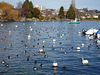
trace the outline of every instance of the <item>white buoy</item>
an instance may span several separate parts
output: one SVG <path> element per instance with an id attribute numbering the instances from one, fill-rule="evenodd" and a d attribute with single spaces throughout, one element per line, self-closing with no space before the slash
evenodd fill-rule
<path id="1" fill-rule="evenodd" d="M 80 47 L 77 47 L 77 50 L 80 50 Z"/>
<path id="2" fill-rule="evenodd" d="M 79 43 L 77 49 L 78 50 L 80 50 Z"/>
<path id="3" fill-rule="evenodd" d="M 84 46 L 83 42 L 81 45 L 82 46 Z"/>
<path id="4" fill-rule="evenodd" d="M 88 63 L 88 60 L 84 60 L 84 58 L 82 58 L 82 64 L 84 65 L 88 65 L 89 61 Z"/>
<path id="5" fill-rule="evenodd" d="M 53 65 L 53 67 L 57 67 L 58 65 L 58 63 L 54 62 Z"/>
<path id="6" fill-rule="evenodd" d="M 43 49 L 39 49 L 39 53 L 43 53 L 45 51 Z"/>

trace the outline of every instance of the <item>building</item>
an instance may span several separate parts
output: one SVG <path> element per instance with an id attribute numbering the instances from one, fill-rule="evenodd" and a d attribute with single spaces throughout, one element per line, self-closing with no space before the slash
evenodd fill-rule
<path id="1" fill-rule="evenodd" d="M 93 18 L 98 19 L 99 18 L 98 15 L 93 15 Z"/>
<path id="2" fill-rule="evenodd" d="M 46 8 L 42 6 L 38 5 L 33 6 L 36 8 L 37 8 L 41 11 L 42 10 L 46 10 Z"/>

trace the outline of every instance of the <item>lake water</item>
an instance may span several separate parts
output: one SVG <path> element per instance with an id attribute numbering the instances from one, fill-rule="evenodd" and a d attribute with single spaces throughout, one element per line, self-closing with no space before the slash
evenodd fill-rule
<path id="1" fill-rule="evenodd" d="M 0 75 L 99 75 L 100 73 L 100 49 L 98 49 L 97 44 L 94 40 L 89 40 L 88 37 L 81 34 L 78 34 L 78 32 L 81 32 L 83 28 L 86 28 L 87 30 L 93 27 L 94 28 L 99 29 L 100 27 L 100 21 L 81 21 L 80 24 L 76 25 L 67 24 L 69 23 L 66 21 L 57 21 L 53 22 L 51 21 L 49 22 L 10 22 L 0 23 L 1 27 L 0 25 Z M 82 57 L 90 62 L 89 63 L 88 65 L 82 65 L 81 57 L 82 59 Z M 53 68 L 52 66 L 53 62 L 57 62 L 58 63 L 58 67 L 57 68 Z M 39 49 L 43 49 L 45 53 L 39 53 Z M 81 51 L 77 51 L 78 43 L 81 49 L 79 50 Z M 56 41 L 54 44 L 53 39 L 56 39 Z M 36 66 L 37 70 L 32 69 Z M 82 43 L 84 43 L 84 47 L 81 46 Z M 4 65 L 9 64 L 9 67 L 8 67 Z M 5 63 L 1 63 L 4 59 Z M 62 68 L 66 65 L 66 69 Z M 8 56 L 12 57 L 9 60 Z M 28 36 L 29 35 L 32 37 L 28 38 Z M 73 49 L 72 50 L 69 48 L 73 47 Z M 27 58 L 28 56 L 29 60 L 28 62 Z M 43 64 L 43 66 L 40 66 L 40 64 Z M 36 61 L 37 61 L 37 63 L 33 63 Z M 66 54 L 63 52 L 67 52 Z M 30 29 L 31 27 L 32 31 Z M 45 43 L 42 42 L 45 41 Z M 90 46 L 89 48 L 87 47 Z M 90 45 L 91 43 L 91 47 Z"/>

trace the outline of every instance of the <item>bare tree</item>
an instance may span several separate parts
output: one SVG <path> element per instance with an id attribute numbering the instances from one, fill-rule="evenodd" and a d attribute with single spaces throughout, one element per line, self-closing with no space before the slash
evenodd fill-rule
<path id="1" fill-rule="evenodd" d="M 22 8 L 22 4 L 23 4 L 20 0 L 17 4 L 17 7 L 15 8 L 20 9 Z"/>

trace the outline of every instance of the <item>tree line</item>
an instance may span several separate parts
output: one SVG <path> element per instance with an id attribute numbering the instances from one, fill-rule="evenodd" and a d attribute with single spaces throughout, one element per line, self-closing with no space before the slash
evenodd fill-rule
<path id="1" fill-rule="evenodd" d="M 19 17 L 32 18 L 34 17 L 40 19 L 40 20 L 44 18 L 42 15 L 42 14 L 39 9 L 35 8 L 34 7 L 33 3 L 31 1 L 27 0 L 24 0 L 26 1 L 22 4 L 23 3 L 19 2 L 17 7 L 18 9 L 19 10 L 15 10 L 13 6 L 11 4 L 4 2 L 4 1 L 0 3 L 0 9 L 3 13 L 5 15 L 2 15 L 3 19 L 8 20 L 17 20 Z M 71 19 L 75 19 L 76 14 L 75 16 L 75 10 L 72 6 L 72 4 L 69 9 L 66 13 L 65 15 L 64 8 L 63 6 L 60 7 L 59 14 L 58 15 L 60 19 L 67 19 L 65 18 Z"/>

